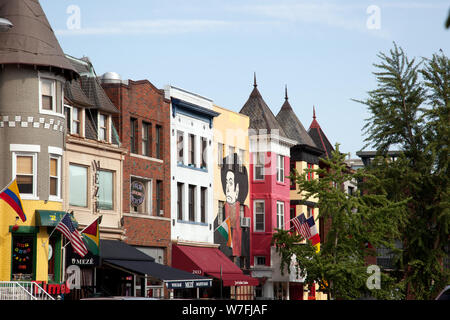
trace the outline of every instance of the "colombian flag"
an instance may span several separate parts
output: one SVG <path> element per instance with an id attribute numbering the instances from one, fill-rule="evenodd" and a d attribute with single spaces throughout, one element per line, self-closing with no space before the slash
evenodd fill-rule
<path id="1" fill-rule="evenodd" d="M 18 186 L 15 178 L 0 194 L 0 198 L 7 202 L 16 212 L 23 222 L 25 222 L 27 218 L 26 217 L 23 207 Z"/>
<path id="2" fill-rule="evenodd" d="M 99 255 L 99 243 L 100 237 L 99 226 L 101 222 L 102 218 L 102 216 L 99 217 L 99 218 L 95 220 L 92 224 L 87 227 L 81 232 L 83 236 L 84 241 L 86 244 L 90 252 L 95 255 Z"/>

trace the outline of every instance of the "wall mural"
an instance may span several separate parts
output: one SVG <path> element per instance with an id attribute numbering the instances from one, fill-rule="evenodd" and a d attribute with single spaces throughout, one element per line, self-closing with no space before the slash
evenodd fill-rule
<path id="1" fill-rule="evenodd" d="M 240 166 L 238 162 L 238 155 L 234 154 L 232 158 L 227 157 L 223 159 L 221 171 L 221 179 L 222 189 L 226 198 L 224 209 L 224 215 L 223 219 L 230 217 L 231 224 L 232 248 L 226 247 L 226 243 L 221 235 L 216 232 L 215 237 L 215 242 L 221 244 L 221 250 L 228 256 L 241 257 L 249 256 L 249 239 L 250 233 L 248 229 L 246 230 L 241 227 L 241 205 L 243 209 L 243 216 L 247 218 L 249 211 L 249 207 L 244 205 L 249 193 L 249 183 L 248 170 L 244 165 Z M 218 217 L 216 217 L 215 226 L 218 226 Z"/>

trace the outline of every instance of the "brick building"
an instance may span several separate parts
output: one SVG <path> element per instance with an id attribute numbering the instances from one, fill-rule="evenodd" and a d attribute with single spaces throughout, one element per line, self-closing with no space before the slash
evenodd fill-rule
<path id="1" fill-rule="evenodd" d="M 130 80 L 122 81 L 116 73 L 108 72 L 101 77 L 102 86 L 109 97 L 120 112 L 113 120 L 118 132 L 123 147 L 128 150 L 124 163 L 123 190 L 123 222 L 126 233 L 126 243 L 135 247 L 155 258 L 156 262 L 167 265 L 171 265 L 170 218 L 170 152 L 169 144 L 170 138 L 170 105 L 164 96 L 164 91 L 157 88 L 147 80 L 134 81 Z"/>

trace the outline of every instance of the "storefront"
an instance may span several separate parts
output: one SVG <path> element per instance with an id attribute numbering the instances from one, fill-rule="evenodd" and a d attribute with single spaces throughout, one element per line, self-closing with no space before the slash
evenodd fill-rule
<path id="1" fill-rule="evenodd" d="M 204 291 L 202 297 L 205 298 L 215 298 L 239 300 L 252 300 L 254 297 L 254 287 L 258 285 L 258 280 L 247 275 L 243 274 L 242 270 L 238 267 L 217 248 L 189 246 L 185 245 L 172 245 L 172 263 L 175 268 L 181 269 L 193 274 L 204 276 L 208 276 L 214 279 L 212 287 Z"/>
<path id="2" fill-rule="evenodd" d="M 135 248 L 121 241 L 109 240 L 100 240 L 100 250 L 101 266 L 96 269 L 95 275 L 96 281 L 96 294 L 110 296 L 132 296 L 166 298 L 178 297 L 177 290 L 196 290 L 198 293 L 200 289 L 208 288 L 212 286 L 212 280 L 208 278 L 164 265 L 156 263 L 154 258 L 147 255 Z"/>

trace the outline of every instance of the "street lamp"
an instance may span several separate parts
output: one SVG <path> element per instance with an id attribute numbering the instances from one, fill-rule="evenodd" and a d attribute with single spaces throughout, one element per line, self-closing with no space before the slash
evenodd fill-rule
<path id="1" fill-rule="evenodd" d="M 4 18 L 0 18 L 0 32 L 5 32 L 12 28 L 14 26 L 8 19 Z"/>

